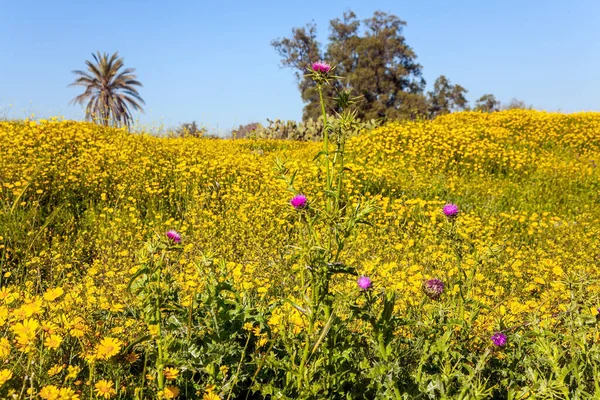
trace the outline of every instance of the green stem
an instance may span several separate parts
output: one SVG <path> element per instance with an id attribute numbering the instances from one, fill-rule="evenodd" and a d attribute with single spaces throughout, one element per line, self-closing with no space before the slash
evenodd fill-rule
<path id="1" fill-rule="evenodd" d="M 228 395 L 227 400 L 229 400 L 232 394 L 234 388 L 237 383 L 241 366 L 245 357 L 246 352 L 247 350 L 251 335 L 249 331 L 247 338 L 242 354 L 242 355 L 238 364 L 236 372 L 233 383 L 232 382 L 231 388 Z"/>
<path id="2" fill-rule="evenodd" d="M 340 159 L 339 162 L 338 180 L 337 191 L 337 195 L 338 209 L 340 201 L 343 187 L 344 167 L 345 145 L 346 136 L 345 138 L 345 132 L 340 132 L 340 143 L 338 151 Z"/>
<path id="3" fill-rule="evenodd" d="M 137 400 L 143 400 L 146 373 L 147 373 L 148 352 L 147 349 L 144 353 L 144 362 L 143 369 L 141 377 L 141 384 L 139 390 L 139 397 L 135 396 Z"/>
<path id="4" fill-rule="evenodd" d="M 323 280 L 323 287 L 320 293 L 322 297 L 323 298 L 319 299 L 319 303 L 323 303 L 324 307 L 325 318 L 325 321 L 329 320 L 329 319 L 331 315 L 331 310 L 332 306 L 330 297 L 329 296 L 329 280 L 326 276 L 322 278 Z"/>
<path id="5" fill-rule="evenodd" d="M 164 358 L 162 342 L 162 333 L 161 320 L 162 318 L 160 310 L 161 284 L 162 272 L 160 267 L 157 272 L 159 273 L 158 282 L 157 293 L 155 299 L 155 319 L 158 326 L 158 333 L 156 341 L 157 345 L 158 355 L 156 365 L 158 376 L 158 387 L 161 392 L 164 388 L 164 367 L 163 362 Z"/>
<path id="6" fill-rule="evenodd" d="M 275 342 L 274 343 L 274 340 L 270 343 L 269 347 L 262 357 L 261 358 L 258 367 L 254 373 L 252 378 L 251 381 L 250 387 L 252 387 L 254 383 L 264 364 L 268 354 L 270 354 Z M 252 391 L 248 390 L 246 395 L 245 400 L 248 400 L 248 398 L 251 392 Z"/>
<path id="7" fill-rule="evenodd" d="M 30 375 L 30 370 L 32 363 L 33 352 L 30 352 L 28 357 L 27 364 L 26 372 L 23 377 L 23 382 L 19 397 L 19 398 L 23 398 L 23 397 L 27 383 L 28 376 Z"/>
<path id="8" fill-rule="evenodd" d="M 90 394 L 90 398 L 93 399 L 93 393 L 94 383 L 93 385 L 95 366 L 95 362 L 91 362 L 89 368 L 89 374 Z"/>
<path id="9" fill-rule="evenodd" d="M 316 320 L 318 304 L 318 295 L 317 291 L 319 290 L 318 285 L 319 283 L 315 281 L 316 278 L 313 272 L 312 277 L 311 306 L 308 331 L 305 341 L 304 348 L 301 361 L 298 370 L 299 377 L 298 380 L 298 389 L 300 390 L 304 381 L 304 369 L 306 365 L 309 355 L 310 347 L 311 336 L 312 337 Z"/>
<path id="10" fill-rule="evenodd" d="M 384 339 L 384 336 L 382 332 L 378 332 L 377 334 L 378 340 L 379 349 L 381 357 L 383 361 L 387 361 L 387 354 L 386 347 Z"/>
<path id="11" fill-rule="evenodd" d="M 319 93 L 321 107 L 324 126 L 323 129 L 323 150 L 325 154 L 326 159 L 325 163 L 327 176 L 326 188 L 329 192 L 331 189 L 331 174 L 329 162 L 329 133 L 327 127 L 327 118 L 324 99 L 323 94 L 322 86 L 320 84 L 317 86 Z"/>
<path id="12" fill-rule="evenodd" d="M 160 323 L 160 310 L 158 307 L 158 300 L 157 305 L 156 317 L 158 321 L 158 336 L 156 341 L 157 345 L 158 353 L 158 357 L 156 362 L 156 366 L 158 374 L 158 388 L 162 391 L 164 387 L 163 361 L 162 335 Z"/>
<path id="13" fill-rule="evenodd" d="M 401 400 L 402 398 L 401 394 L 398 388 L 397 387 L 395 382 L 391 382 L 392 385 L 393 383 L 395 397 L 397 400 Z"/>
<path id="14" fill-rule="evenodd" d="M 309 355 L 310 347 L 310 339 L 312 336 L 315 321 L 314 316 L 314 310 L 312 310 L 313 314 L 310 316 L 308 333 L 306 338 L 305 343 L 304 349 L 300 365 L 298 371 L 299 376 L 298 383 L 298 388 L 300 391 L 304 382 L 304 369 Z"/>

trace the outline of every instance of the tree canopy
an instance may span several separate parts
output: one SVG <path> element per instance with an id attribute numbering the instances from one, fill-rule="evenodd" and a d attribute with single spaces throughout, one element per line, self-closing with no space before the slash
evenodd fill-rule
<path id="1" fill-rule="evenodd" d="M 468 101 L 465 97 L 467 90 L 459 85 L 454 85 L 443 75 L 436 79 L 433 90 L 428 93 L 429 116 L 432 118 L 455 111 L 466 110 Z"/>
<path id="2" fill-rule="evenodd" d="M 86 60 L 87 71 L 76 70 L 72 72 L 79 77 L 69 86 L 83 86 L 86 91 L 73 99 L 71 103 L 86 105 L 86 119 L 106 125 L 129 127 L 133 119 L 131 109 L 143 112 L 142 105 L 144 101 L 140 96 L 136 87 L 142 86 L 134 73 L 135 69 L 131 68 L 122 69 L 124 65 L 124 60 L 118 56 L 117 52 L 111 55 L 98 52 L 92 55 L 95 62 Z"/>
<path id="3" fill-rule="evenodd" d="M 294 68 L 302 98 L 305 103 L 303 119 L 318 118 L 320 114 L 317 91 L 313 82 L 304 76 L 311 62 L 322 59 L 337 67 L 333 73 L 344 77 L 343 82 L 326 90 L 346 89 L 353 95 L 361 98 L 358 108 L 358 117 L 364 119 L 385 118 L 394 119 L 414 117 L 427 114 L 427 100 L 424 95 L 425 81 L 422 76 L 422 68 L 413 49 L 407 44 L 402 32 L 406 23 L 397 17 L 377 10 L 371 18 L 360 21 L 352 10 L 344 13 L 342 20 L 338 18 L 330 21 L 330 29 L 329 42 L 325 48 L 316 40 L 317 30 L 315 23 L 309 23 L 305 27 L 293 28 L 291 37 L 274 40 L 272 44 L 280 56 L 282 66 Z M 337 111 L 333 102 L 326 103 L 329 112 Z"/>
<path id="4" fill-rule="evenodd" d="M 493 94 L 485 94 L 476 101 L 475 106 L 475 110 L 479 111 L 490 112 L 499 111 L 501 105 L 500 103 Z"/>

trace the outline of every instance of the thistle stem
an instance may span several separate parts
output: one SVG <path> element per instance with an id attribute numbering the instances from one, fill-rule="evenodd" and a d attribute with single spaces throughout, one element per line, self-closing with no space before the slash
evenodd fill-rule
<path id="1" fill-rule="evenodd" d="M 316 87 L 318 88 L 321 107 L 323 122 L 324 125 L 323 130 L 323 150 L 326 157 L 325 162 L 327 177 L 326 186 L 327 191 L 331 191 L 331 176 L 329 154 L 329 133 L 327 127 L 327 118 L 324 99 L 322 86 L 320 84 Z"/>
<path id="2" fill-rule="evenodd" d="M 158 333 L 156 342 L 157 344 L 158 355 L 156 365 L 158 376 L 158 380 L 157 384 L 160 391 L 164 390 L 164 369 L 163 362 L 164 358 L 162 342 L 162 335 L 161 320 L 162 318 L 160 310 L 161 284 L 162 272 L 162 268 L 158 268 L 158 281 L 157 294 L 155 298 L 155 316 L 158 326 Z"/>

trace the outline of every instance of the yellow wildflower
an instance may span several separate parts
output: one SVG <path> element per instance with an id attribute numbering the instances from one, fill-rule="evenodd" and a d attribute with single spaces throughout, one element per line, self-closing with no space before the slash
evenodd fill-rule
<path id="1" fill-rule="evenodd" d="M 116 390 L 114 389 L 114 385 L 113 381 L 101 380 L 95 384 L 95 393 L 100 397 L 107 399 L 111 398 L 112 396 L 116 394 Z"/>
<path id="2" fill-rule="evenodd" d="M 180 391 L 178 387 L 174 386 L 166 386 L 164 390 L 163 394 L 166 399 L 173 399 L 177 397 L 179 395 Z"/>
<path id="3" fill-rule="evenodd" d="M 42 310 L 42 300 L 38 298 L 36 299 L 31 299 L 25 303 L 19 308 L 14 312 L 15 316 L 19 319 L 29 318 L 34 315 L 39 314 Z"/>
<path id="4" fill-rule="evenodd" d="M 221 400 L 219 396 L 218 395 L 211 391 L 208 392 L 203 395 L 203 400 Z"/>
<path id="5" fill-rule="evenodd" d="M 17 337 L 17 342 L 20 346 L 24 346 L 28 345 L 31 341 L 35 339 L 36 334 L 39 324 L 36 320 L 32 319 L 27 319 L 22 322 L 16 323 L 11 329 Z"/>
<path id="6" fill-rule="evenodd" d="M 81 317 L 75 317 L 73 321 L 69 324 L 68 325 L 70 329 L 69 333 L 74 337 L 78 338 L 83 336 L 87 330 L 87 327 L 84 321 Z"/>
<path id="7" fill-rule="evenodd" d="M 47 385 L 41 389 L 39 393 L 39 397 L 45 400 L 58 400 L 60 395 L 60 391 L 59 388 L 53 385 Z"/>
<path id="8" fill-rule="evenodd" d="M 78 394 L 76 394 L 74 390 L 70 388 L 61 388 L 59 394 L 59 400 L 79 400 L 80 398 Z"/>
<path id="9" fill-rule="evenodd" d="M 44 293 L 43 297 L 45 301 L 51 302 L 55 300 L 64 294 L 64 290 L 60 287 L 52 289 L 49 289 Z"/>
<path id="10" fill-rule="evenodd" d="M 42 330 L 45 332 L 49 334 L 53 334 L 57 332 L 59 328 L 56 324 L 50 321 L 43 321 L 41 325 Z"/>
<path id="11" fill-rule="evenodd" d="M 156 325 L 148 325 L 148 327 L 149 333 L 153 336 L 157 336 L 159 333 L 159 325 L 155 324 Z"/>
<path id="12" fill-rule="evenodd" d="M 69 380 L 76 379 L 77 376 L 81 370 L 82 369 L 78 366 L 74 366 L 70 365 L 67 368 L 67 375 L 64 379 Z"/>
<path id="13" fill-rule="evenodd" d="M 6 322 L 8 318 L 8 308 L 3 306 L 0 306 L 0 326 L 3 326 Z"/>
<path id="14" fill-rule="evenodd" d="M 0 338 L 0 360 L 6 359 L 10 354 L 10 352 L 11 348 L 10 343 L 7 338 Z"/>
<path id="15" fill-rule="evenodd" d="M 1 288 L 0 289 L 0 301 L 2 301 L 6 304 L 8 305 L 18 298 L 18 294 L 14 293 L 11 288 L 7 287 L 3 287 Z"/>
<path id="16" fill-rule="evenodd" d="M 132 364 L 136 362 L 139 358 L 139 356 L 137 353 L 131 352 L 133 353 L 129 353 L 125 358 L 126 361 Z"/>
<path id="17" fill-rule="evenodd" d="M 44 344 L 47 348 L 54 349 L 54 350 L 58 348 L 62 342 L 62 337 L 58 335 L 54 334 L 53 334 L 46 338 L 44 342 Z"/>
<path id="18" fill-rule="evenodd" d="M 98 358 L 106 360 L 117 354 L 121 350 L 122 342 L 118 339 L 107 337 L 101 341 L 96 350 L 96 355 L 97 353 Z"/>
<path id="19" fill-rule="evenodd" d="M 172 380 L 176 379 L 180 371 L 175 368 L 169 367 L 164 369 L 164 375 L 167 380 Z"/>
<path id="20" fill-rule="evenodd" d="M 64 368 L 64 366 L 59 364 L 52 366 L 48 371 L 48 376 L 52 377 L 60 373 Z"/>
<path id="21" fill-rule="evenodd" d="M 13 376 L 12 371 L 11 371 L 7 369 L 4 369 L 0 370 L 0 387 L 2 386 Z"/>

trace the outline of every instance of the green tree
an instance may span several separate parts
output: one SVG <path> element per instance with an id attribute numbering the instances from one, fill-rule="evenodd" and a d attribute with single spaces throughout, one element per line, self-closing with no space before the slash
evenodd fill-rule
<path id="1" fill-rule="evenodd" d="M 247 137 L 252 134 L 256 131 L 262 128 L 261 124 L 257 122 L 253 122 L 245 125 L 241 125 L 236 129 L 232 130 L 230 136 L 235 139 L 242 139 Z"/>
<path id="2" fill-rule="evenodd" d="M 533 109 L 533 105 L 528 105 L 522 100 L 516 98 L 512 98 L 509 103 L 502 106 L 503 111 L 504 110 L 519 109 L 529 110 Z"/>
<path id="3" fill-rule="evenodd" d="M 479 111 L 488 112 L 492 112 L 499 111 L 500 107 L 500 103 L 493 94 L 485 94 L 476 101 L 475 106 L 475 110 Z"/>
<path id="4" fill-rule="evenodd" d="M 130 126 L 133 119 L 131 109 L 143 112 L 142 105 L 146 103 L 140 96 L 136 87 L 142 86 L 134 73 L 135 69 L 130 68 L 122 69 L 124 65 L 124 58 L 119 58 L 117 52 L 110 56 L 106 53 L 92 54 L 94 62 L 86 60 L 87 71 L 76 70 L 72 72 L 79 77 L 69 86 L 83 86 L 86 90 L 70 102 L 82 105 L 86 104 L 86 119 L 106 125 L 117 126 Z"/>
<path id="5" fill-rule="evenodd" d="M 203 137 L 206 133 L 206 129 L 203 127 L 199 127 L 195 121 L 190 122 L 192 123 L 182 123 L 175 131 L 175 136 L 182 137 Z"/>
<path id="6" fill-rule="evenodd" d="M 406 42 L 401 30 L 407 24 L 395 16 L 377 10 L 371 18 L 359 21 L 351 10 L 344 14 L 342 19 L 330 20 L 330 33 L 325 51 L 316 39 L 316 26 L 313 22 L 301 28 L 292 28 L 292 37 L 274 40 L 272 44 L 282 59 L 281 66 L 294 68 L 302 98 L 305 103 L 303 120 L 319 118 L 321 112 L 315 83 L 304 75 L 312 62 L 322 59 L 335 66 L 334 74 L 345 76 L 345 79 L 325 88 L 326 107 L 328 114 L 338 111 L 330 93 L 343 89 L 349 91 L 352 96 L 360 97 L 361 101 L 357 105 L 358 117 L 367 120 L 381 118 L 397 119 L 414 117 L 427 113 L 427 103 L 424 94 L 425 81 L 422 77 L 422 67 L 416 61 L 416 54 Z"/>
<path id="7" fill-rule="evenodd" d="M 428 93 L 429 115 L 432 118 L 455 111 L 465 110 L 468 106 L 468 102 L 465 96 L 467 90 L 459 85 L 453 85 L 443 74 L 435 80 L 433 91 Z"/>

